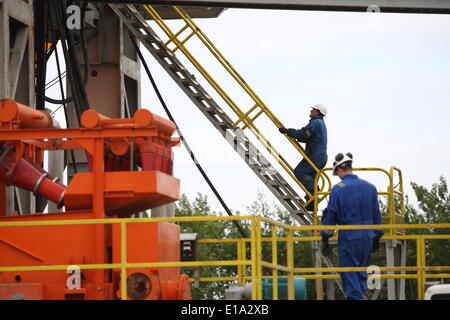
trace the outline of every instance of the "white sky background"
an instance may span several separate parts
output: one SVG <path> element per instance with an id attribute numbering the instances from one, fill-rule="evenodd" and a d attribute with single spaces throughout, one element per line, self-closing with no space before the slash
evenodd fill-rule
<path id="1" fill-rule="evenodd" d="M 227 9 L 218 19 L 197 19 L 196 22 L 259 96 L 286 127 L 300 128 L 308 123 L 310 104 L 323 103 L 328 107 L 328 115 L 325 119 L 328 129 L 328 168 L 337 152 L 353 152 L 355 167 L 380 167 L 386 169 L 394 165 L 402 170 L 406 192 L 414 202 L 413 192 L 410 186 L 411 181 L 429 187 L 438 181 L 439 175 L 450 178 L 450 127 L 450 15 L 423 15 L 385 14 Z M 150 68 L 175 119 L 201 164 L 231 209 L 246 213 L 245 207 L 256 199 L 257 190 L 264 192 L 270 201 L 277 201 L 191 101 L 184 94 L 149 53 L 145 52 Z M 185 193 L 192 199 L 198 191 L 208 195 L 213 210 L 224 211 L 192 162 L 184 147 L 175 147 L 175 176 L 181 179 L 181 193 Z M 274 126 L 266 121 L 258 121 L 264 134 L 288 160 L 294 168 L 300 160 L 299 155 Z M 142 106 L 160 115 L 166 116 L 142 68 Z M 253 105 L 226 82 L 224 86 L 244 111 Z M 388 180 L 380 174 L 374 175 L 363 173 L 358 175 L 372 181 L 379 190 L 387 188 Z M 210 73 L 220 79 L 225 76 L 209 59 L 200 59 Z M 206 56 L 204 50 L 193 41 L 187 46 L 201 57 Z M 229 110 L 221 100 L 221 108 Z"/>

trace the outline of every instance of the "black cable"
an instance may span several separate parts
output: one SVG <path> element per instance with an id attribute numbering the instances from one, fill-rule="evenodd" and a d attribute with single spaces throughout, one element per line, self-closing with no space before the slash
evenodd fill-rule
<path id="1" fill-rule="evenodd" d="M 73 36 L 73 31 L 68 30 L 67 34 L 67 38 L 68 46 L 70 54 L 70 61 L 74 70 L 74 74 L 79 92 L 82 104 L 80 106 L 82 111 L 90 109 L 88 99 L 83 80 L 79 67 L 79 63 L 76 51 L 75 42 Z M 66 12 L 64 11 L 64 21 L 66 21 Z"/>
<path id="2" fill-rule="evenodd" d="M 59 79 L 63 80 L 66 76 L 66 72 L 65 71 L 61 73 L 61 75 L 56 76 L 54 79 L 48 82 L 47 83 L 45 89 L 47 90 L 51 88 L 55 85 L 58 84 Z M 66 102 L 67 104 L 67 101 Z"/>
<path id="3" fill-rule="evenodd" d="M 53 23 L 52 14 L 50 11 L 49 16 L 49 23 L 52 27 L 52 40 L 53 44 L 52 45 L 55 49 L 56 55 L 57 53 L 57 44 L 61 38 L 61 46 L 65 46 L 59 32 L 54 30 L 53 27 Z M 59 99 L 54 99 L 50 97 L 46 96 L 45 95 L 45 100 L 48 102 L 55 104 L 61 104 L 61 105 L 72 102 L 73 100 L 73 96 L 63 100 Z M 57 10 L 56 6 L 53 6 L 53 7 L 55 11 L 55 17 L 57 20 L 57 26 L 60 27 L 58 23 L 58 15 L 56 11 Z M 58 74 L 58 76 L 54 79 L 49 82 L 50 83 L 54 81 L 56 79 L 62 80 L 63 79 L 59 76 L 62 74 Z M 46 87 L 46 90 L 50 88 L 58 82 L 56 82 L 51 85 L 52 86 Z M 67 74 L 67 70 L 65 73 Z M 71 81 L 70 78 L 69 81 Z"/>
<path id="4" fill-rule="evenodd" d="M 87 44 L 85 36 L 85 18 L 86 10 L 88 5 L 87 1 L 82 4 L 81 11 L 81 23 L 82 23 L 80 32 L 81 44 L 83 53 L 84 71 L 85 71 L 83 80 L 84 82 L 84 86 L 86 86 L 89 78 L 90 68 L 89 61 L 89 57 L 87 48 Z"/>
<path id="5" fill-rule="evenodd" d="M 51 47 L 48 50 L 46 54 L 46 60 L 48 63 L 48 61 L 56 48 L 57 43 L 52 43 Z"/>
<path id="6" fill-rule="evenodd" d="M 66 72 L 69 82 L 70 87 L 72 92 L 72 99 L 74 103 L 75 108 L 77 109 L 78 103 L 77 91 L 75 87 L 71 65 L 68 58 L 69 54 L 66 45 L 65 32 L 64 28 L 65 28 L 64 24 L 62 20 L 61 13 L 62 8 L 59 1 L 54 1 L 52 6 L 54 10 L 56 20 L 59 31 L 59 38 L 61 41 L 61 45 L 66 63 Z M 55 103 L 62 103 L 62 100 L 55 100 L 51 99 L 50 102 Z M 79 113 L 77 110 L 77 117 Z"/>
<path id="7" fill-rule="evenodd" d="M 54 7 L 59 30 L 60 38 L 66 64 L 66 69 L 71 89 L 75 109 L 78 120 L 78 122 L 81 117 L 82 112 L 86 110 L 86 100 L 85 96 L 84 85 L 80 85 L 80 72 L 72 37 L 70 32 L 66 32 L 66 27 L 65 23 L 66 19 L 66 1 L 54 1 Z"/>
<path id="8" fill-rule="evenodd" d="M 65 101 L 64 94 L 64 89 L 62 83 L 61 71 L 60 67 L 59 56 L 57 50 L 55 52 L 55 56 L 57 64 L 57 68 L 59 79 L 60 88 L 61 96 L 62 100 Z M 68 118 L 67 111 L 66 103 L 62 103 L 60 107 L 57 108 L 53 113 L 57 111 L 62 105 L 63 106 L 64 114 L 65 116 L 66 128 L 70 127 Z M 70 150 L 71 158 L 71 162 L 74 169 L 74 173 L 76 174 L 78 172 L 75 158 L 74 151 L 73 149 Z"/>
<path id="9" fill-rule="evenodd" d="M 36 109 L 43 110 L 45 107 L 45 84 L 46 62 L 46 52 L 45 43 L 46 29 L 46 18 L 45 20 L 47 6 L 46 1 L 42 0 L 37 0 L 34 7 L 35 9 L 35 46 L 36 58 L 35 81 Z"/>
<path id="10" fill-rule="evenodd" d="M 58 108 L 57 108 L 50 113 L 50 116 L 53 116 L 60 108 L 64 106 L 62 103 L 59 107 L 58 105 Z"/>
<path id="11" fill-rule="evenodd" d="M 80 33 L 81 39 L 80 43 L 82 47 L 84 66 L 84 73 L 83 80 L 84 88 L 87 84 L 89 79 L 89 73 L 90 69 L 89 62 L 89 57 L 87 48 L 87 44 L 85 40 L 85 22 L 84 24 L 85 15 L 88 3 L 84 2 L 81 7 L 81 19 L 82 23 Z M 65 99 L 64 101 L 59 99 L 54 99 L 45 95 L 45 101 L 55 104 L 69 103 L 73 101 L 73 96 Z M 52 49 L 56 50 L 56 45 L 58 41 L 59 37 L 54 37 L 53 43 L 52 45 Z M 89 108 L 88 102 L 86 107 Z M 80 66 L 75 67 L 78 69 Z M 50 22 L 51 20 L 51 14 L 50 16 Z M 76 52 L 72 54 L 76 55 Z"/>
<path id="12" fill-rule="evenodd" d="M 229 216 L 233 216 L 232 212 L 228 207 L 211 181 L 197 160 L 194 154 L 190 148 L 186 140 L 182 134 L 177 124 L 167 106 L 152 76 L 148 66 L 133 36 L 130 36 L 132 43 L 136 50 L 151 83 L 165 111 L 170 120 L 175 123 L 177 132 L 186 149 L 189 153 L 197 168 L 200 172 L 219 201 Z M 239 231 L 243 239 L 248 237 L 246 233 L 238 221 L 232 220 L 233 223 Z"/>

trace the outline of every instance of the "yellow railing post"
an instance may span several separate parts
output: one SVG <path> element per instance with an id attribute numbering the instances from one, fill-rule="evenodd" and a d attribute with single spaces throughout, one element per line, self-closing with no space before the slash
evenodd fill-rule
<path id="1" fill-rule="evenodd" d="M 257 300 L 258 298 L 258 284 L 257 263 L 257 240 L 256 242 L 257 234 L 257 223 L 255 215 L 251 220 L 251 269 L 252 291 L 252 300 Z"/>
<path id="2" fill-rule="evenodd" d="M 405 211 L 405 205 L 404 201 L 405 195 L 404 197 L 403 182 L 402 173 L 400 169 L 394 167 L 394 169 L 398 172 L 399 180 L 399 190 L 401 197 L 401 202 L 400 200 L 401 208 L 401 215 L 403 219 L 403 222 L 401 223 L 404 223 Z"/>
<path id="3" fill-rule="evenodd" d="M 240 260 L 246 260 L 246 256 L 245 245 L 244 239 L 239 239 L 237 243 L 237 259 Z M 245 285 L 246 267 L 245 265 L 239 265 L 238 268 L 238 281 L 241 285 Z"/>
<path id="4" fill-rule="evenodd" d="M 313 197 L 312 199 L 314 207 L 313 212 L 313 225 L 319 225 L 318 216 L 318 193 L 317 182 L 318 184 L 317 174 L 314 179 L 313 193 Z M 317 237 L 318 231 L 315 231 L 313 234 Z"/>
<path id="5" fill-rule="evenodd" d="M 394 194 L 393 175 L 393 171 L 391 167 L 389 174 L 388 198 L 389 217 L 390 224 L 394 224 L 396 223 L 395 218 L 395 198 Z M 395 235 L 396 233 L 395 229 L 391 229 L 390 231 L 390 235 Z"/>
<path id="6" fill-rule="evenodd" d="M 418 296 L 418 300 L 424 300 L 425 278 L 425 244 L 424 237 L 420 235 L 417 239 L 417 276 Z"/>
<path id="7" fill-rule="evenodd" d="M 293 233 L 292 229 L 288 229 L 287 232 L 287 267 L 289 268 L 288 277 L 288 300 L 295 300 L 294 276 L 294 254 L 293 237 Z"/>
<path id="8" fill-rule="evenodd" d="M 278 264 L 278 260 L 277 245 L 278 244 L 277 237 L 277 226 L 273 224 L 272 226 L 272 230 L 271 234 L 272 238 L 272 264 L 276 265 Z M 273 300 L 278 300 L 278 272 L 274 267 L 272 270 L 272 290 L 273 288 L 272 296 Z"/>
<path id="9" fill-rule="evenodd" d="M 120 223 L 121 227 L 121 299 L 123 300 L 127 300 L 127 267 L 126 269 L 127 261 L 127 237 L 126 222 L 122 222 Z"/>
<path id="10" fill-rule="evenodd" d="M 255 216 L 256 222 L 255 221 L 256 226 L 256 244 L 257 256 L 256 260 L 257 278 L 257 285 L 258 289 L 257 294 L 257 300 L 262 300 L 262 251 L 261 230 L 261 216 Z"/>

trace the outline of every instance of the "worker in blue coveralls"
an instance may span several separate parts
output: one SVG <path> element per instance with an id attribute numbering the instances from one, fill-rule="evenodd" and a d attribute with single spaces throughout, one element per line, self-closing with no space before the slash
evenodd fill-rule
<path id="1" fill-rule="evenodd" d="M 342 181 L 332 188 L 328 205 L 323 214 L 322 225 L 372 225 L 381 224 L 381 217 L 379 208 L 377 191 L 375 186 L 353 174 L 352 167 L 353 157 L 350 153 L 344 154 L 338 153 L 333 164 L 333 174 L 338 176 Z M 340 230 L 338 238 L 338 254 L 341 267 L 368 267 L 372 252 L 378 251 L 380 238 L 384 235 L 382 230 L 364 229 L 366 230 Z M 348 300 L 367 300 L 367 272 L 342 272 L 341 277 L 344 294 Z M 329 256 L 331 252 L 328 240 L 333 234 L 332 230 L 321 231 L 322 241 L 321 249 L 324 256 Z"/>
<path id="2" fill-rule="evenodd" d="M 306 143 L 305 151 L 306 155 L 319 170 L 324 168 L 328 160 L 327 153 L 327 129 L 323 119 L 327 114 L 327 108 L 322 104 L 316 104 L 311 107 L 310 116 L 311 119 L 307 125 L 299 130 L 290 128 L 279 128 L 280 133 L 289 135 L 289 137 L 297 139 L 299 142 Z M 314 181 L 316 172 L 310 164 L 303 158 L 294 170 L 294 174 L 296 177 L 303 185 L 309 193 L 314 194 Z M 312 212 L 314 204 L 311 202 L 305 209 Z M 310 197 L 306 196 L 304 200 L 308 201 Z"/>

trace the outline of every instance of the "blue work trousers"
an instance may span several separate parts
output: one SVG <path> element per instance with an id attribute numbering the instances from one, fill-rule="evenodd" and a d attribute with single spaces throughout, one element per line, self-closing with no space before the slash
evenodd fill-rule
<path id="1" fill-rule="evenodd" d="M 314 180 L 316 172 L 304 158 L 297 166 L 294 170 L 294 174 L 299 181 L 303 184 L 308 191 L 312 194 L 314 193 Z M 327 154 L 314 154 L 308 157 L 315 165 L 319 170 L 324 168 L 327 162 Z"/>
<path id="2" fill-rule="evenodd" d="M 370 238 L 348 240 L 348 239 L 339 240 L 338 248 L 338 252 L 340 264 L 340 267 L 368 267 L 369 265 L 373 243 L 373 239 Z M 367 296 L 366 287 L 367 289 L 367 272 L 342 272 L 341 277 L 344 294 L 347 299 L 356 300 L 361 300 Z"/>

